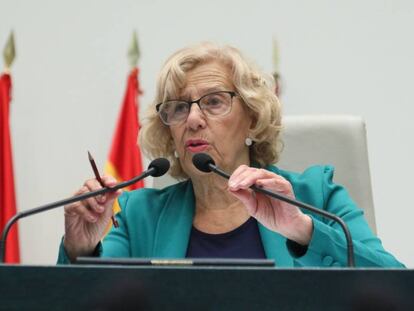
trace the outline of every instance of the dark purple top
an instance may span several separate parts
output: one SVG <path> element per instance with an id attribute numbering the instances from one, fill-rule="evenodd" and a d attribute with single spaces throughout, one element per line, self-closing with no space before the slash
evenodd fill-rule
<path id="1" fill-rule="evenodd" d="M 258 225 L 256 219 L 250 217 L 246 222 L 239 227 L 229 232 L 220 234 L 210 234 L 199 231 L 193 226 L 191 231 L 189 243 L 186 256 L 188 258 L 232 258 L 255 259 L 262 259 L 266 258 L 259 231 Z"/>

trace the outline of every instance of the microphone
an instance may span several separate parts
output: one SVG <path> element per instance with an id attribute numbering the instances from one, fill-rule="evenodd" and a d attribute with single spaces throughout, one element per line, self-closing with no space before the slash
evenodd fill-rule
<path id="1" fill-rule="evenodd" d="M 162 176 L 169 170 L 170 166 L 170 162 L 165 158 L 159 158 L 152 160 L 148 167 L 148 170 L 146 171 L 150 171 L 149 175 L 153 177 L 158 177 Z"/>
<path id="2" fill-rule="evenodd" d="M 5 257 L 5 249 L 7 236 L 10 229 L 15 222 L 20 219 L 25 217 L 43 212 L 49 210 L 76 202 L 84 200 L 88 198 L 104 194 L 109 192 L 113 192 L 119 189 L 127 187 L 149 176 L 158 177 L 163 175 L 170 169 L 170 162 L 164 158 L 157 158 L 152 161 L 144 172 L 128 181 L 119 183 L 112 187 L 106 187 L 79 195 L 51 203 L 35 208 L 16 213 L 7 223 L 2 233 L 2 236 L 0 242 L 0 263 L 4 263 Z"/>
<path id="3" fill-rule="evenodd" d="M 307 210 L 324 217 L 333 220 L 339 224 L 344 232 L 347 243 L 347 257 L 348 267 L 355 267 L 354 255 L 353 246 L 351 235 L 349 230 L 345 222 L 339 217 L 333 214 L 317 208 L 310 205 L 291 198 L 282 194 L 273 192 L 263 188 L 257 187 L 256 185 L 252 185 L 250 188 L 255 191 L 285 202 L 303 209 Z M 227 179 L 231 176 L 216 166 L 214 161 L 210 155 L 203 153 L 198 153 L 193 156 L 192 161 L 195 167 L 201 171 L 206 173 L 213 172 Z"/>

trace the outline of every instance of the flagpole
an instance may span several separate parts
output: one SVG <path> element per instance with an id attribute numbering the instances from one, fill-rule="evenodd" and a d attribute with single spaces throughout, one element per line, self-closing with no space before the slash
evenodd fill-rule
<path id="1" fill-rule="evenodd" d="M 120 182 L 130 179 L 130 177 L 142 173 L 142 157 L 140 149 L 137 143 L 138 135 L 140 127 L 139 118 L 139 96 L 142 92 L 139 86 L 139 74 L 138 61 L 140 57 L 140 51 L 136 32 L 134 31 L 132 35 L 132 39 L 127 52 L 128 62 L 130 66 L 124 98 L 121 105 L 107 161 L 105 167 L 105 173 L 114 177 Z M 113 207 L 114 214 L 120 211 L 120 206 L 118 200 L 116 200 Z M 143 181 L 130 187 L 128 190 L 133 190 L 139 188 L 144 187 Z"/>
<path id="2" fill-rule="evenodd" d="M 10 69 L 15 58 L 16 54 L 13 31 L 11 31 L 3 51 L 4 70 L 0 77 L 0 153 L 0 214 L 0 230 L 11 219 L 16 216 L 17 211 L 13 168 L 12 147 L 10 129 L 10 110 L 11 98 L 12 82 L 10 74 Z M 11 263 L 16 263 L 20 262 L 20 256 L 17 227 L 14 227 L 9 237 L 9 242 L 7 246 L 7 253 L 6 262 Z"/>
<path id="3" fill-rule="evenodd" d="M 280 96 L 282 92 L 281 83 L 280 69 L 279 67 L 280 61 L 278 44 L 274 36 L 272 39 L 272 50 L 273 70 L 273 75 L 272 73 L 275 83 L 275 93 L 277 97 L 281 97 Z"/>

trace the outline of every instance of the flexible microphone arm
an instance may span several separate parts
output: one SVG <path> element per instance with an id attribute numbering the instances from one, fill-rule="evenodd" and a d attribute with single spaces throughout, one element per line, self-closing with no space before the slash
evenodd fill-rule
<path id="1" fill-rule="evenodd" d="M 350 232 L 345 222 L 339 217 L 333 214 L 317 208 L 310 205 L 291 198 L 282 194 L 273 192 L 263 188 L 257 187 L 255 184 L 250 187 L 253 191 L 260 192 L 266 195 L 285 202 L 303 209 L 310 211 L 314 213 L 330 219 L 338 223 L 341 227 L 344 232 L 347 244 L 347 257 L 348 267 L 355 267 L 353 244 Z M 193 164 L 200 170 L 204 172 L 213 172 L 227 179 L 231 176 L 216 166 L 214 160 L 207 154 L 200 153 L 194 155 L 193 160 Z"/>
<path id="2" fill-rule="evenodd" d="M 16 213 L 6 224 L 1 236 L 0 245 L 0 263 L 4 263 L 5 259 L 5 251 L 7 235 L 13 224 L 22 218 L 39 213 L 76 202 L 92 197 L 115 191 L 119 189 L 127 187 L 149 176 L 158 177 L 164 175 L 168 171 L 170 164 L 168 160 L 164 158 L 157 158 L 150 163 L 147 170 L 141 174 L 131 179 L 131 180 L 119 183 L 112 187 L 106 187 L 79 195 L 51 203 L 35 208 Z"/>

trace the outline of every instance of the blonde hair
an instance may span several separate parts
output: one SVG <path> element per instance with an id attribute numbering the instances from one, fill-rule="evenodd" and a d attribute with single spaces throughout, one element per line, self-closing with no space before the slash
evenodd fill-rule
<path id="1" fill-rule="evenodd" d="M 173 54 L 165 63 L 158 77 L 155 99 L 149 108 L 146 118 L 140 131 L 139 143 L 146 156 L 150 158 L 168 157 L 172 164 L 170 173 L 173 177 L 180 178 L 188 177 L 182 169 L 179 160 L 174 156 L 175 146 L 168 126 L 162 123 L 156 111 L 156 104 L 172 98 L 178 98 L 181 90 L 186 86 L 186 73 L 198 65 L 212 61 L 219 61 L 229 67 L 236 91 L 242 99 L 253 120 L 253 126 L 249 132 L 254 143 L 250 147 L 250 161 L 257 162 L 261 167 L 278 161 L 281 148 L 279 137 L 281 129 L 281 109 L 279 101 L 274 92 L 274 81 L 272 77 L 261 72 L 253 63 L 246 60 L 239 50 L 230 46 L 222 46 L 212 43 L 200 43 L 200 44 L 184 48 Z"/>

